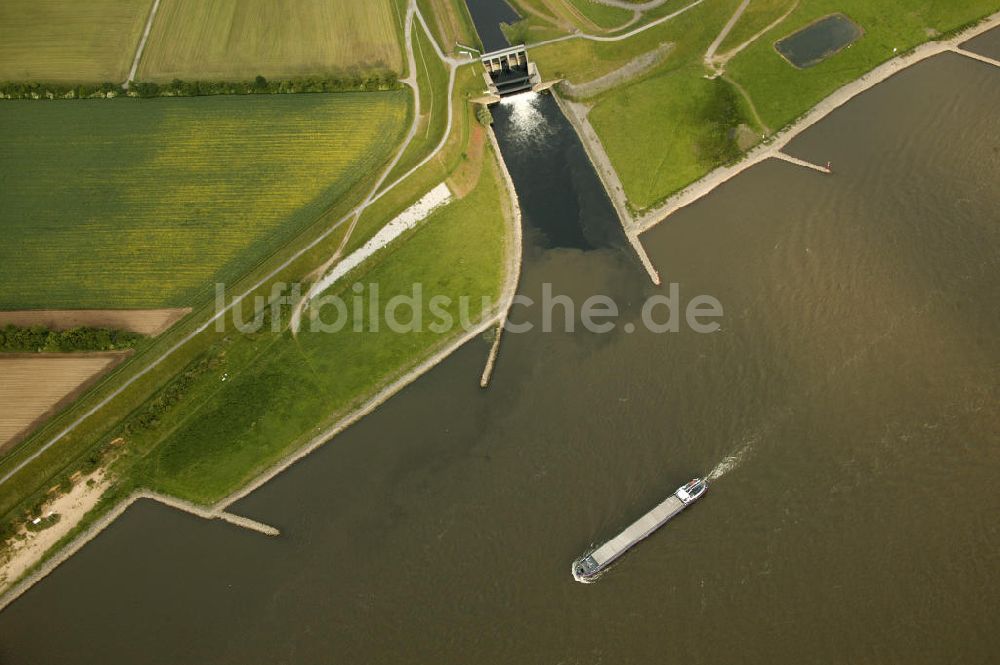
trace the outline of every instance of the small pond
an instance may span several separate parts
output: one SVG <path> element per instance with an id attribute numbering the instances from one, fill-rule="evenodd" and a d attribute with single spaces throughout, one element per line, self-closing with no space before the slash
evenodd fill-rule
<path id="1" fill-rule="evenodd" d="M 776 42 L 775 49 L 792 64 L 799 68 L 806 68 L 815 65 L 840 51 L 859 39 L 863 34 L 863 28 L 843 14 L 838 13 L 824 17 L 791 35 Z"/>

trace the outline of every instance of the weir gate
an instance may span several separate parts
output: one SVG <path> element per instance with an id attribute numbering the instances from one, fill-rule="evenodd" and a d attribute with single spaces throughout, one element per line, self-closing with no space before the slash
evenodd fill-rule
<path id="1" fill-rule="evenodd" d="M 519 45 L 484 54 L 480 58 L 485 70 L 484 76 L 487 86 L 487 91 L 481 101 L 488 103 L 498 102 L 504 96 L 530 91 L 541 91 L 554 85 L 557 81 L 543 83 L 535 64 L 529 60 L 526 47 Z"/>

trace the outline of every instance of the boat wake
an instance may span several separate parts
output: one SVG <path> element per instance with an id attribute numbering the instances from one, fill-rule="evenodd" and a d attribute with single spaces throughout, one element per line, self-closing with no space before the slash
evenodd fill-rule
<path id="1" fill-rule="evenodd" d="M 584 584 L 592 584 L 598 581 L 599 578 L 602 577 L 605 571 L 601 571 L 589 577 L 582 577 L 577 574 L 577 564 L 579 560 L 572 562 L 571 569 L 571 573 L 575 581 Z"/>
<path id="2" fill-rule="evenodd" d="M 742 465 L 752 453 L 754 448 L 760 439 L 759 434 L 752 434 L 743 441 L 733 452 L 722 459 L 712 470 L 706 477 L 706 480 L 713 481 L 717 480 Z"/>

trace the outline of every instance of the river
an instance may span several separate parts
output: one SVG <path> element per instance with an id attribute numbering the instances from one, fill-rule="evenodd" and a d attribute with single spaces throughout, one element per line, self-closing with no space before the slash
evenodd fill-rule
<path id="1" fill-rule="evenodd" d="M 792 141 L 790 154 L 835 167 L 831 177 L 772 159 L 752 168 L 641 237 L 666 283 L 677 282 L 683 299 L 707 293 L 723 303 L 722 329 L 714 334 L 636 332 L 507 334 L 490 389 L 477 388 L 487 344 L 471 342 L 374 413 L 231 508 L 283 530 L 275 539 L 142 502 L 0 615 L 0 663 L 685 663 L 991 663 L 1000 655 L 1000 572 L 997 479 L 1000 468 L 1000 121 L 1000 70 L 951 53 L 918 64 L 855 99 Z M 524 97 L 496 109 L 496 130 L 524 209 L 525 245 L 522 292 L 536 297 L 548 281 L 556 293 L 612 295 L 630 323 L 654 288 L 620 234 L 612 209 L 568 125 L 549 97 Z M 714 481 L 707 497 L 626 555 L 594 585 L 573 582 L 569 564 L 592 543 L 609 537 L 693 475 L 711 473 Z"/>

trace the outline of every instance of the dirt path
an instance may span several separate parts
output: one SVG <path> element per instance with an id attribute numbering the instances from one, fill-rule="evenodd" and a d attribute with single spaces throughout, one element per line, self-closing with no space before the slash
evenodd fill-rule
<path id="1" fill-rule="evenodd" d="M 580 33 L 571 34 L 526 45 L 528 49 L 574 39 L 583 39 L 591 41 L 608 42 L 615 42 L 624 40 L 660 25 L 681 15 L 699 5 L 706 0 L 693 0 L 695 1 L 678 10 L 628 32 L 615 36 L 603 36 Z M 661 2 L 653 6 L 659 6 Z"/>
<path id="2" fill-rule="evenodd" d="M 744 98 L 757 124 L 762 130 L 765 135 L 771 134 L 771 130 L 763 120 L 758 111 L 752 99 L 749 94 L 741 84 L 723 75 L 722 78 L 736 89 Z"/>
<path id="3" fill-rule="evenodd" d="M 649 11 L 664 4 L 669 0 L 652 0 L 642 3 L 625 2 L 624 0 L 593 0 L 594 2 L 608 6 L 613 7 L 641 12 Z"/>
<path id="4" fill-rule="evenodd" d="M 275 277 L 338 230 L 343 224 L 348 223 L 370 205 L 405 179 L 435 156 L 443 146 L 444 140 L 419 164 L 377 194 L 357 206 L 331 225 L 314 239 L 293 253 L 289 258 L 237 296 L 228 304 L 150 363 L 125 381 L 107 396 L 77 418 L 38 449 L 0 477 L 0 484 L 5 483 L 71 432 L 139 380 L 196 337 L 225 316 L 244 299 Z M 431 36 L 430 40 L 439 56 L 451 67 L 449 90 L 454 90 L 455 68 L 468 63 L 472 60 L 445 57 L 435 39 Z M 410 0 L 410 7 L 430 35 L 426 22 L 415 5 L 415 0 Z M 452 106 L 449 102 L 449 134 L 452 123 Z"/>
<path id="5" fill-rule="evenodd" d="M 160 4 L 160 0 L 154 0 L 152 7 L 139 43 L 129 72 L 125 82 L 121 86 L 127 90 L 130 84 L 135 78 L 150 32 Z"/>
<path id="6" fill-rule="evenodd" d="M 784 21 L 799 6 L 799 1 L 796 0 L 786 12 L 774 21 L 742 43 L 733 48 L 721 55 L 715 57 L 714 62 L 716 67 L 721 70 L 729 60 L 765 34 L 767 33 Z"/>
<path id="7" fill-rule="evenodd" d="M 708 48 L 703 58 L 706 66 L 714 67 L 715 55 L 718 48 L 728 35 L 741 17 L 749 4 L 750 0 L 744 0 L 737 8 L 718 35 Z"/>
<path id="8" fill-rule="evenodd" d="M 414 121 L 406 138 L 393 160 L 386 168 L 366 199 L 350 216 L 350 225 L 338 248 L 332 256 L 312 273 L 316 278 L 316 283 L 295 307 L 290 320 L 290 328 L 293 334 L 297 334 L 301 326 L 301 318 L 306 306 L 318 293 L 317 288 L 326 274 L 341 257 L 363 213 L 367 208 L 416 172 L 439 154 L 446 144 L 454 125 L 454 111 L 452 100 L 458 67 L 470 63 L 468 59 L 449 58 L 441 48 L 414 0 L 409 1 L 406 19 L 406 48 L 410 75 L 402 81 L 413 89 L 415 98 L 414 109 Z M 437 56 L 449 68 L 449 79 L 445 105 L 447 114 L 445 131 L 437 146 L 420 162 L 383 189 L 380 189 L 389 175 L 398 164 L 418 129 L 421 104 L 421 97 L 416 77 L 416 61 L 413 48 L 412 31 L 415 18 L 419 22 L 433 47 Z"/>

